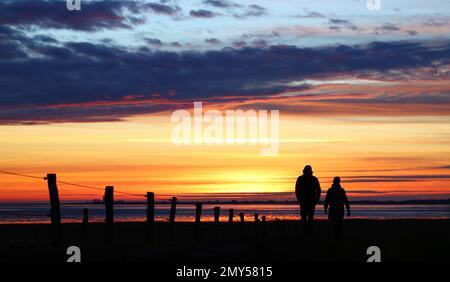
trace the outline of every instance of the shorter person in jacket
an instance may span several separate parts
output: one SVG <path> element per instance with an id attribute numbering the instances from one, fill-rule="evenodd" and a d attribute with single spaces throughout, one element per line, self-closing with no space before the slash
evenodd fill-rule
<path id="1" fill-rule="evenodd" d="M 347 211 L 347 216 L 350 216 L 350 206 L 346 194 L 345 190 L 341 187 L 340 182 L 340 177 L 335 177 L 333 181 L 332 188 L 328 189 L 325 200 L 324 205 L 325 214 L 328 214 L 328 218 L 331 222 L 335 240 L 340 241 L 342 233 L 342 224 L 344 217 L 344 205 Z"/>

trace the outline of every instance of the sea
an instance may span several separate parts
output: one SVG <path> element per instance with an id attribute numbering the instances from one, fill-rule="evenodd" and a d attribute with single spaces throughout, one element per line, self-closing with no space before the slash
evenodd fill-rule
<path id="1" fill-rule="evenodd" d="M 351 214 L 350 219 L 374 219 L 378 220 L 395 219 L 450 219 L 450 205 L 426 204 L 354 204 L 351 208 Z M 244 214 L 245 221 L 254 221 L 256 213 L 260 220 L 264 215 L 268 221 L 275 220 L 299 220 L 299 208 L 297 204 L 291 203 L 280 203 L 272 204 L 260 203 L 256 204 L 240 203 L 221 203 L 219 204 L 204 204 L 202 210 L 202 221 L 213 221 L 213 207 L 220 206 L 220 221 L 228 221 L 230 209 L 233 209 L 234 220 L 238 221 L 240 212 Z M 16 223 L 20 224 L 29 223 L 49 223 L 50 208 L 48 203 L 0 203 L 0 224 Z M 104 205 L 97 203 L 61 203 L 61 210 L 62 222 L 81 222 L 83 215 L 83 209 L 88 208 L 89 222 L 103 222 L 105 217 Z M 132 221 L 137 222 L 146 220 L 146 205 L 137 203 L 132 204 L 123 203 L 114 205 L 114 220 L 120 222 Z M 179 204 L 176 208 L 176 221 L 190 222 L 195 220 L 195 204 Z M 168 220 L 170 209 L 170 204 L 155 204 L 156 221 L 164 222 Z M 322 205 L 317 205 L 316 210 L 316 218 L 325 220 L 326 216 Z"/>

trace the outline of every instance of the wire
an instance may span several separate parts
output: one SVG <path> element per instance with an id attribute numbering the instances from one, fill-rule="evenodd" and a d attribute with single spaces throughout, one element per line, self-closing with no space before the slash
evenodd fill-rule
<path id="1" fill-rule="evenodd" d="M 103 190 L 105 189 L 101 188 L 89 186 L 77 184 L 63 181 L 56 181 L 57 183 L 69 185 L 73 186 L 77 186 L 78 187 L 91 189 L 98 190 Z"/>
<path id="2" fill-rule="evenodd" d="M 62 181 L 58 181 L 58 180 L 55 182 L 62 184 L 63 184 L 80 187 L 80 188 L 84 188 L 96 190 L 104 191 L 104 188 L 95 187 L 84 185 L 68 182 Z M 41 177 L 23 174 L 0 170 L 0 174 L 1 173 L 18 176 L 31 178 L 44 180 L 48 179 L 45 177 Z M 114 192 L 118 194 L 122 194 L 127 195 L 139 197 L 146 197 L 146 195 L 137 194 L 121 191 L 115 190 Z"/>
<path id="3" fill-rule="evenodd" d="M 36 176 L 28 175 L 17 173 L 5 171 L 0 170 L 0 173 L 6 174 L 19 176 L 24 177 L 39 179 L 43 180 L 45 179 L 44 177 L 40 177 Z"/>
<path id="4" fill-rule="evenodd" d="M 98 190 L 104 191 L 104 188 L 95 187 L 78 184 L 69 182 L 61 181 L 56 181 L 57 183 L 69 185 L 75 186 L 83 188 Z M 145 195 L 137 194 L 126 192 L 115 190 L 114 189 L 114 193 L 120 194 L 131 195 L 129 196 L 145 197 Z"/>

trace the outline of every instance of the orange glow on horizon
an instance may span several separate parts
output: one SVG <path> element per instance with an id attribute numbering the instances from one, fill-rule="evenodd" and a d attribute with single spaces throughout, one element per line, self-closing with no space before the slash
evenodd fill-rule
<path id="1" fill-rule="evenodd" d="M 292 192 L 295 180 L 305 164 L 311 164 L 325 191 L 336 174 L 342 177 L 343 185 L 353 197 L 409 196 L 419 198 L 450 198 L 449 178 L 450 150 L 448 141 L 450 136 L 450 119 L 445 105 L 424 104 L 420 109 L 410 105 L 353 104 L 344 106 L 336 102 L 318 101 L 319 97 L 299 96 L 313 92 L 333 91 L 346 98 L 351 93 L 360 93 L 362 101 L 386 90 L 400 92 L 405 90 L 405 86 L 391 85 L 383 86 L 341 85 L 334 84 L 320 86 L 302 93 L 289 93 L 265 100 L 257 99 L 243 103 L 226 102 L 206 105 L 222 109 L 255 107 L 267 102 L 268 110 L 288 105 L 280 110 L 280 150 L 277 155 L 268 157 L 259 156 L 259 146 L 206 146 L 177 146 L 172 144 L 170 138 L 173 125 L 170 121 L 170 112 L 132 117 L 120 122 L 90 123 L 72 123 L 26 126 L 1 126 L 0 145 L 0 169 L 20 173 L 42 176 L 51 172 L 57 173 L 59 180 L 97 187 L 112 185 L 118 190 L 145 195 L 148 190 L 160 195 L 181 195 L 188 194 Z M 48 200 L 46 181 L 1 175 L 0 182 L 0 201 L 23 201 Z M 102 192 L 59 184 L 61 200 L 84 200 L 101 199 Z M 408 88 L 412 94 L 419 96 L 428 87 L 437 92 L 449 89 L 441 82 L 431 82 L 426 85 Z M 117 199 L 136 200 L 145 200 L 123 195 L 117 195 Z M 293 111 L 303 109 L 318 110 L 316 114 Z M 370 109 L 373 115 L 363 114 Z"/>

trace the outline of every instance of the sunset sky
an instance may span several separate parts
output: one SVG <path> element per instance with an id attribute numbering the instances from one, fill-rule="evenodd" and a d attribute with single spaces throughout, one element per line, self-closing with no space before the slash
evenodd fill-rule
<path id="1" fill-rule="evenodd" d="M 96 187 L 114 185 L 117 190 L 138 194 L 153 191 L 163 199 L 178 195 L 181 199 L 207 193 L 207 198 L 248 199 L 293 199 L 294 182 L 306 163 L 311 165 L 324 190 L 328 188 L 333 177 L 339 175 L 351 199 L 450 199 L 450 1 L 381 1 L 381 10 L 369 10 L 364 0 L 317 1 L 230 1 L 226 0 L 82 1 L 82 11 L 67 11 L 65 1 L 0 1 L 0 170 L 42 177 L 49 173 L 57 173 L 59 180 Z M 261 156 L 259 145 L 174 145 L 171 139 L 173 111 L 180 109 L 192 110 L 195 101 L 203 102 L 204 110 L 280 110 L 280 128 L 279 153 L 273 156 Z M 0 174 L 0 202 L 48 200 L 48 191 L 44 180 Z M 102 191 L 60 184 L 60 196 L 63 201 L 101 199 Z M 117 195 L 117 199 L 144 200 L 130 195 Z"/>

